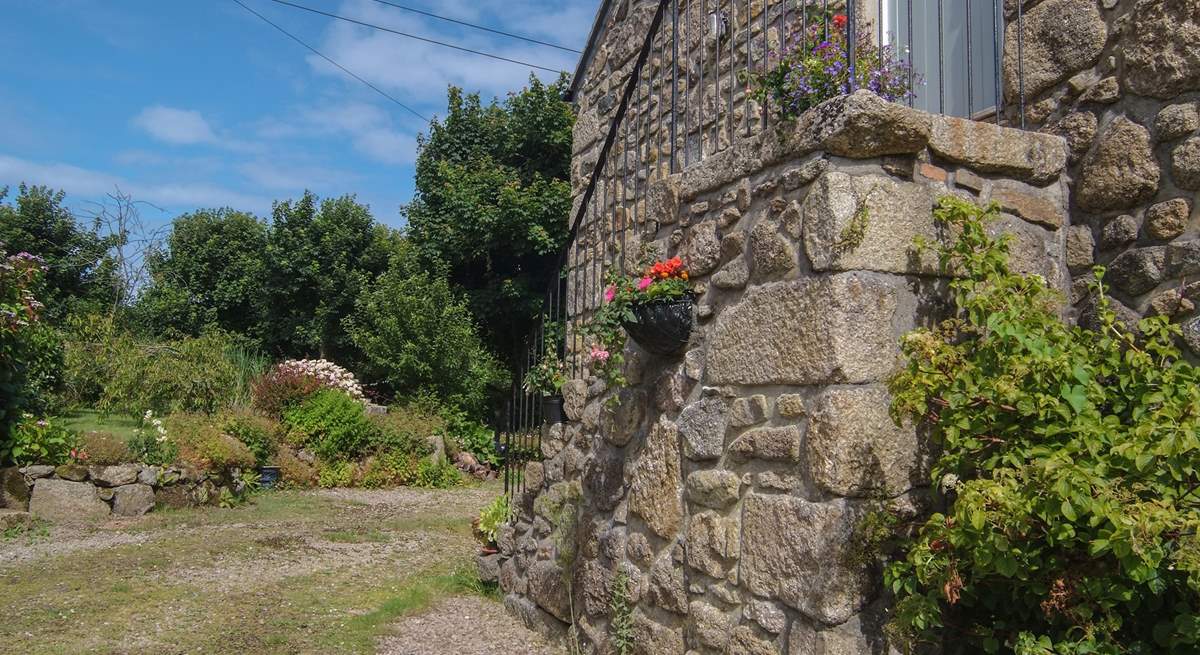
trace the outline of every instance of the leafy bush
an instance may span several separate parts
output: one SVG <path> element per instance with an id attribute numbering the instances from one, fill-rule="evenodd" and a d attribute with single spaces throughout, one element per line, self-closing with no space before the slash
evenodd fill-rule
<path id="1" fill-rule="evenodd" d="M 482 412 L 486 405 L 489 387 L 500 379 L 499 367 L 494 357 L 483 347 L 476 330 L 473 318 L 464 301 L 453 292 L 446 280 L 421 271 L 412 272 L 398 260 L 357 303 L 355 312 L 346 322 L 346 328 L 355 344 L 364 354 L 371 379 L 381 380 L 395 392 L 406 395 L 431 394 L 476 415 Z"/>
<path id="2" fill-rule="evenodd" d="M 298 371 L 275 368 L 256 379 L 251 388 L 252 407 L 268 416 L 277 418 L 282 417 L 285 411 L 298 405 L 311 396 L 325 387 L 320 381 L 313 377 Z"/>
<path id="3" fill-rule="evenodd" d="M 277 451 L 275 458 L 275 463 L 280 468 L 281 488 L 309 488 L 317 485 L 317 471 L 313 466 L 300 459 L 294 450 L 286 445 L 281 445 Z"/>
<path id="4" fill-rule="evenodd" d="M 398 450 L 391 450 L 383 453 L 370 459 L 367 463 L 362 477 L 361 486 L 368 488 L 378 488 L 413 485 L 417 482 L 421 459 L 415 454 Z"/>
<path id="5" fill-rule="evenodd" d="M 282 427 L 277 423 L 269 418 L 245 411 L 237 411 L 224 414 L 221 418 L 220 425 L 223 432 L 233 437 L 247 446 L 254 455 L 257 465 L 264 466 L 275 456 Z"/>
<path id="6" fill-rule="evenodd" d="M 21 422 L 16 425 L 9 441 L 0 445 L 0 460 L 10 460 L 20 466 L 39 464 L 59 465 L 67 462 L 78 446 L 79 440 L 77 434 L 47 419 L 36 419 L 31 415 L 25 413 Z"/>
<path id="7" fill-rule="evenodd" d="M 318 485 L 323 488 L 349 487 L 353 485 L 355 470 L 354 464 L 347 461 L 335 461 L 327 462 L 322 460 L 318 467 Z"/>
<path id="8" fill-rule="evenodd" d="M 369 448 L 372 452 L 379 453 L 399 452 L 423 457 L 432 453 L 433 449 L 429 442 L 429 437 L 444 430 L 445 423 L 439 416 L 427 414 L 413 405 L 392 409 L 386 414 L 369 417 L 376 429 Z"/>
<path id="9" fill-rule="evenodd" d="M 468 417 L 465 413 L 451 408 L 445 408 L 442 412 L 442 417 L 446 423 L 446 433 L 450 438 L 461 450 L 471 453 L 482 464 L 495 468 L 499 466 L 500 461 L 495 442 L 493 430 L 485 425 Z"/>
<path id="10" fill-rule="evenodd" d="M 93 431 L 82 434 L 77 448 L 86 454 L 86 458 L 89 463 L 99 465 L 113 465 L 136 461 L 134 456 L 125 440 L 109 432 Z"/>
<path id="11" fill-rule="evenodd" d="M 421 461 L 418 466 L 417 475 L 413 487 L 444 489 L 454 487 L 461 483 L 462 479 L 461 473 L 455 466 L 444 461 L 436 461 L 428 459 Z"/>
<path id="12" fill-rule="evenodd" d="M 142 425 L 137 428 L 127 443 L 130 452 L 136 461 L 155 466 L 167 466 L 175 463 L 179 457 L 180 451 L 178 443 L 170 437 L 162 420 L 155 417 L 149 409 L 143 416 Z"/>
<path id="13" fill-rule="evenodd" d="M 0 451 L 11 452 L 15 447 L 9 441 L 12 432 L 26 410 L 33 408 L 35 400 L 30 378 L 36 353 L 33 335 L 43 306 L 33 295 L 33 290 L 47 270 L 40 258 L 24 253 L 8 256 L 0 242 Z"/>
<path id="14" fill-rule="evenodd" d="M 105 396 L 105 390 L 112 377 L 113 366 L 126 352 L 134 350 L 139 346 L 131 334 L 120 329 L 111 317 L 91 314 L 69 316 L 63 331 L 63 360 L 62 383 L 64 397 L 68 404 L 81 407 L 98 407 Z"/>
<path id="15" fill-rule="evenodd" d="M 1058 314 L 1060 299 L 1039 276 L 1016 275 L 1009 270 L 1007 241 L 990 238 L 983 224 L 997 213 L 951 197 L 942 200 L 936 216 L 961 233 L 952 245 L 940 249 L 942 266 L 962 274 L 950 282 L 959 315 L 931 329 L 917 329 L 902 340 L 907 365 L 891 382 L 895 418 L 927 420 L 942 448 L 933 477 L 947 495 L 948 509 L 929 518 L 903 546 L 903 559 L 888 566 L 886 581 L 899 600 L 890 629 L 896 642 L 911 647 L 924 642 L 945 642 L 952 652 L 1016 653 L 1020 655 L 1195 653 L 1200 649 L 1200 407 L 1200 375 L 1173 344 L 1179 329 L 1160 316 L 1142 320 L 1138 339 L 1119 322 L 1104 300 L 1099 268 L 1092 292 L 1100 295 L 1098 331 L 1064 325 Z"/>
<path id="16" fill-rule="evenodd" d="M 341 391 L 329 389 L 318 392 L 299 405 L 284 412 L 284 421 L 288 428 L 288 437 L 293 443 L 307 448 L 323 459 L 331 461 L 353 459 L 361 455 L 377 433 L 375 426 L 366 416 L 363 405 Z"/>
<path id="17" fill-rule="evenodd" d="M 250 468 L 255 466 L 255 457 L 249 448 L 235 438 L 223 432 L 216 419 L 210 416 L 199 414 L 177 413 L 168 417 L 165 422 L 167 432 L 170 436 L 170 440 L 178 444 L 180 461 L 206 470 L 221 471 L 233 468 Z"/>

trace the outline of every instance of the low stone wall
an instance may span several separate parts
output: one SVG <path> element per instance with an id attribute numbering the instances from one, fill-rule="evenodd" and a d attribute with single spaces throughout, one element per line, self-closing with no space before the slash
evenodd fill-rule
<path id="1" fill-rule="evenodd" d="M 209 473 L 186 467 L 166 468 L 131 463 L 111 466 L 86 466 L 72 463 L 59 466 L 40 465 L 0 469 L 0 508 L 28 512 L 35 517 L 57 522 L 75 522 L 101 520 L 110 516 L 139 516 L 157 507 L 177 508 L 217 503 L 223 488 L 233 489 L 237 483 L 237 472 Z"/>
<path id="2" fill-rule="evenodd" d="M 884 507 L 910 516 L 929 509 L 929 445 L 919 430 L 891 422 L 886 381 L 899 364 L 899 339 L 915 326 L 931 324 L 947 312 L 946 286 L 933 259 L 914 248 L 914 238 L 944 239 L 932 211 L 939 195 L 953 193 L 1002 206 L 1002 220 L 991 229 L 1012 234 L 1015 268 L 1042 275 L 1065 292 L 1066 146 L 1061 138 L 917 112 L 862 92 L 823 104 L 786 131 L 748 137 L 698 166 L 650 185 L 646 209 L 653 227 L 642 244 L 661 255 L 682 255 L 699 289 L 697 325 L 686 353 L 678 358 L 651 357 L 631 343 L 627 350 L 629 388 L 610 391 L 597 378 L 569 380 L 564 391 L 568 423 L 544 429 L 543 461 L 526 465 L 526 492 L 515 499 L 518 518 L 497 539 L 501 553 L 480 560 L 481 570 L 498 576 L 508 608 L 538 630 L 561 637 L 572 623 L 586 652 L 612 653 L 613 621 L 631 623 L 633 652 L 658 655 L 681 653 L 886 653 L 883 625 L 888 606 L 875 553 L 863 552 L 858 532 L 865 516 Z"/>

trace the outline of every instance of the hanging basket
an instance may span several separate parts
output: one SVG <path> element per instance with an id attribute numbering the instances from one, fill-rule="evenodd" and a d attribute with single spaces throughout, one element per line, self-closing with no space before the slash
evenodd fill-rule
<path id="1" fill-rule="evenodd" d="M 680 298 L 633 305 L 631 309 L 635 320 L 621 323 L 628 335 L 644 349 L 657 355 L 675 355 L 683 351 L 687 346 L 693 326 L 693 308 L 696 300 L 691 295 Z"/>

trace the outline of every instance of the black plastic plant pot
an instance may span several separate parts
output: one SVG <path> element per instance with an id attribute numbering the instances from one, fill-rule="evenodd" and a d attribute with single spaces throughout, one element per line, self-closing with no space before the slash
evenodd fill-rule
<path id="1" fill-rule="evenodd" d="M 546 423 L 552 425 L 564 423 L 564 401 L 563 396 L 555 396 L 546 396 L 542 398 L 542 409 L 543 417 Z"/>
<path id="2" fill-rule="evenodd" d="M 658 355 L 676 355 L 683 351 L 687 346 L 693 326 L 693 317 L 694 297 L 686 296 L 682 298 L 632 305 L 631 310 L 636 320 L 623 322 L 623 326 L 630 337 L 644 349 Z"/>
<path id="3" fill-rule="evenodd" d="M 279 467 L 273 466 L 263 466 L 258 469 L 259 475 L 259 481 L 261 489 L 270 489 L 276 486 L 280 479 L 280 471 Z"/>

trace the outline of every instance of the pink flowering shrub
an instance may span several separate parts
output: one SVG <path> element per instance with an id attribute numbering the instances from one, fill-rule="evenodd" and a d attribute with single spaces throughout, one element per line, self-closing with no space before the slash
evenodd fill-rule
<path id="1" fill-rule="evenodd" d="M 23 252 L 8 257 L 0 242 L 0 465 L 7 456 L 11 456 L 14 426 L 19 422 L 24 409 L 33 405 L 35 395 L 30 387 L 31 368 L 36 357 L 35 329 L 43 306 L 34 296 L 33 289 L 47 269 L 40 257 Z"/>
<path id="2" fill-rule="evenodd" d="M 366 402 L 361 386 L 353 375 L 345 369 L 325 360 L 287 360 L 277 365 L 253 382 L 251 389 L 253 407 L 266 415 L 279 418 L 288 408 L 299 404 L 322 389 L 338 389 L 360 402 Z"/>

